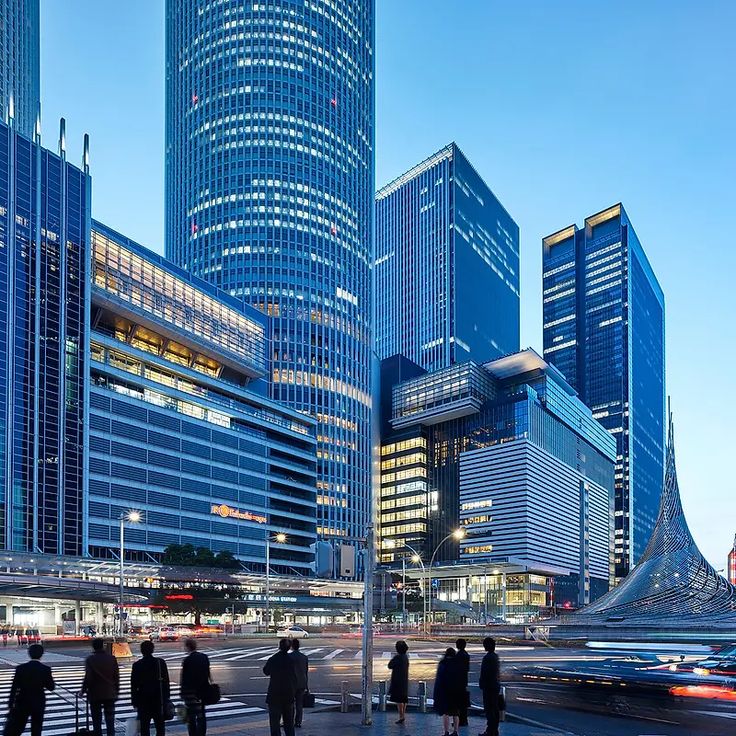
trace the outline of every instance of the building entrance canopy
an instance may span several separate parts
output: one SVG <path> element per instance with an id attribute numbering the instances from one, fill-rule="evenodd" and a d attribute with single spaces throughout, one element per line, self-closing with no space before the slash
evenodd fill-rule
<path id="1" fill-rule="evenodd" d="M 619 586 L 565 621 L 577 625 L 618 623 L 624 625 L 667 627 L 700 627 L 709 628 L 736 625 L 736 589 L 705 560 L 692 537 L 682 507 L 676 472 L 672 421 L 670 417 L 665 479 L 657 523 L 644 553 L 638 564 Z"/>

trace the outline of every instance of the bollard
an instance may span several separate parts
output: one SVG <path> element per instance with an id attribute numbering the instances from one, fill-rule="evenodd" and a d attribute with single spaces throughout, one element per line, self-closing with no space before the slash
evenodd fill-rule
<path id="1" fill-rule="evenodd" d="M 381 712 L 385 712 L 387 708 L 386 681 L 379 681 L 378 700 L 378 710 Z"/>
<path id="2" fill-rule="evenodd" d="M 347 713 L 348 711 L 349 696 L 348 689 L 348 681 L 341 681 L 340 707 L 340 713 Z"/>
<path id="3" fill-rule="evenodd" d="M 419 681 L 418 686 L 419 712 L 422 713 L 427 713 L 427 700 L 426 681 Z"/>

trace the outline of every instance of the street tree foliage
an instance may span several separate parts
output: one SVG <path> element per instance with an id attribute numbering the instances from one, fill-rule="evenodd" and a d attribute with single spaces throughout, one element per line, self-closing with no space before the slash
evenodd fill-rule
<path id="1" fill-rule="evenodd" d="M 242 567 L 232 553 L 228 551 L 221 551 L 216 554 L 210 549 L 203 547 L 195 547 L 190 544 L 171 544 L 165 548 L 162 558 L 162 563 L 167 565 L 191 567 L 204 567 L 228 570 L 238 570 Z"/>

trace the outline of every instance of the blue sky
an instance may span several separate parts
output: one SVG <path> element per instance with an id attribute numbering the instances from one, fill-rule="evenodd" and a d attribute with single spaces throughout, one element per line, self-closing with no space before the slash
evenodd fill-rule
<path id="1" fill-rule="evenodd" d="M 660 0 L 595 3 L 585 0 L 528 0 L 522 3 L 487 0 L 378 0 L 376 182 L 384 183 L 454 139 L 522 228 L 522 344 L 541 349 L 541 237 L 622 200 L 664 290 L 667 303 L 667 385 L 676 419 L 678 468 L 685 509 L 697 542 L 715 566 L 722 569 L 736 530 L 736 478 L 730 453 L 736 450 L 731 372 L 736 364 L 736 285 L 736 242 L 733 217 L 736 212 L 736 53 L 732 35 L 736 22 L 736 3 L 721 1 Z M 80 158 L 82 133 L 91 133 L 94 216 L 156 250 L 163 251 L 163 1 L 42 0 L 42 83 L 45 144 L 53 146 L 58 137 L 58 117 L 66 116 L 69 157 Z"/>

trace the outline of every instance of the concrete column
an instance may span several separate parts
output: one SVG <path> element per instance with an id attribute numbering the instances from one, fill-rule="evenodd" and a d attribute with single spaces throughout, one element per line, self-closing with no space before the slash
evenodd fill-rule
<path id="1" fill-rule="evenodd" d="M 76 635 L 80 635 L 80 627 L 82 612 L 81 601 L 76 599 L 75 604 L 75 631 Z"/>
<path id="2" fill-rule="evenodd" d="M 102 602 L 98 602 L 96 608 L 96 627 L 98 635 L 100 635 L 102 631 L 102 627 L 104 619 L 104 608 Z"/>

